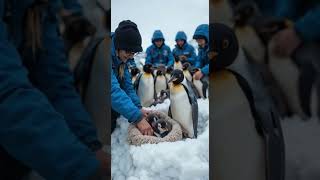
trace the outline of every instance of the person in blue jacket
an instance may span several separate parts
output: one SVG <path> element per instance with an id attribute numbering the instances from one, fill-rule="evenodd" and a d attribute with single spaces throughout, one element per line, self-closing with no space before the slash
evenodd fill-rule
<path id="1" fill-rule="evenodd" d="M 172 66 L 174 62 L 174 58 L 171 51 L 170 47 L 165 44 L 165 39 L 162 32 L 159 30 L 155 30 L 152 37 L 152 45 L 147 48 L 146 53 L 147 54 L 145 64 L 152 64 L 154 67 L 158 67 L 159 65 Z"/>
<path id="2" fill-rule="evenodd" d="M 142 44 L 141 36 L 137 27 L 137 25 L 129 20 L 124 21 L 120 22 L 112 37 L 112 54 L 111 95 L 112 117 L 112 132 L 116 126 L 116 119 L 121 115 L 125 117 L 130 123 L 135 124 L 142 134 L 147 135 L 153 135 L 153 131 L 150 125 L 146 120 L 147 111 L 143 110 L 141 105 L 140 100 L 135 91 L 132 84 L 131 78 L 126 61 L 131 58 L 133 58 L 133 55 L 137 52 L 142 52 L 141 42 Z"/>
<path id="3" fill-rule="evenodd" d="M 175 47 L 172 52 L 174 58 L 179 59 L 182 63 L 187 62 L 188 62 L 193 66 L 195 66 L 196 62 L 196 56 L 194 47 L 189 44 L 188 45 L 186 33 L 182 31 L 178 31 L 175 38 L 176 43 Z"/>
<path id="4" fill-rule="evenodd" d="M 33 169 L 46 179 L 72 179 L 76 180 L 87 179 L 101 170 L 110 172 L 106 156 L 101 149 L 101 143 L 97 140 L 96 130 L 91 119 L 85 110 L 75 89 L 72 74 L 69 69 L 64 51 L 64 46 L 58 31 L 58 22 L 56 16 L 59 5 L 59 0 L 43 1 L 36 0 L 12 1 L 0 0 L 0 105 L 1 122 L 0 131 L 0 179 L 19 179 L 27 173 L 29 169 Z M 38 27 L 36 31 L 31 30 Z"/>
<path id="5" fill-rule="evenodd" d="M 285 17 L 293 21 L 294 22 L 294 26 L 281 31 L 275 36 L 276 42 L 277 40 L 275 49 L 278 54 L 287 56 L 291 55 L 298 46 L 303 42 L 317 41 L 318 43 L 320 40 L 320 31 L 319 33 L 320 25 L 320 0 L 308 0 L 304 1 L 296 0 L 256 0 L 257 3 L 263 14 L 272 16 Z"/>
<path id="6" fill-rule="evenodd" d="M 199 47 L 198 50 L 198 54 L 195 67 L 200 68 L 200 71 L 197 71 L 194 75 L 195 79 L 198 80 L 205 76 L 209 75 L 209 60 L 207 55 L 208 51 L 209 35 L 209 25 L 207 24 L 202 24 L 198 26 L 195 31 L 193 37 L 197 42 Z"/>

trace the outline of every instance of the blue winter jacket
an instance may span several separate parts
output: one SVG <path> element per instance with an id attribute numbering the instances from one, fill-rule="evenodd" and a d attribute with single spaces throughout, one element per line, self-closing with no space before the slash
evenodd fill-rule
<path id="1" fill-rule="evenodd" d="M 170 47 L 164 44 L 159 48 L 154 44 L 154 40 L 158 39 L 162 39 L 165 40 L 163 35 L 161 31 L 160 30 L 156 30 L 153 35 L 152 40 L 153 45 L 149 46 L 146 51 L 146 55 L 147 54 L 145 63 L 147 64 L 148 63 L 153 64 L 155 67 L 161 64 L 163 64 L 166 66 L 172 66 L 174 62 L 174 58 L 171 51 Z"/>
<path id="2" fill-rule="evenodd" d="M 142 106 L 141 106 L 139 97 L 137 96 L 136 92 L 133 87 L 131 79 L 131 74 L 129 73 L 127 64 L 120 61 L 116 55 L 116 51 L 113 44 L 112 45 L 112 67 L 111 82 L 111 101 L 112 109 L 126 118 L 127 118 L 130 123 L 135 123 L 139 122 L 142 118 L 142 114 L 140 110 Z M 120 65 L 124 66 L 124 73 L 123 78 L 119 77 L 119 69 Z"/>
<path id="3" fill-rule="evenodd" d="M 74 84 L 72 74 L 69 69 L 64 51 L 64 46 L 61 38 L 58 34 L 58 24 L 56 16 L 58 4 L 57 0 L 50 0 L 48 6 L 42 19 L 42 42 L 43 50 L 39 50 L 38 59 L 33 59 L 29 56 L 25 56 L 17 50 L 21 47 L 24 34 L 23 19 L 27 8 L 34 1 L 30 0 L 21 1 L 15 0 L 11 0 L 12 14 L 10 23 L 6 24 L 4 20 L 4 15 L 8 14 L 5 8 L 5 0 L 0 0 L 0 112 L 1 116 L 0 137 L 0 145 L 16 159 L 38 172 L 48 180 L 67 179 L 85 179 L 97 170 L 99 163 L 96 159 L 95 155 L 88 147 L 96 146 L 98 142 L 95 128 L 88 114 L 84 109 L 80 99 L 73 85 Z"/>
<path id="4" fill-rule="evenodd" d="M 295 22 L 294 28 L 302 38 L 303 40 L 308 41 L 314 41 L 312 40 L 320 41 L 320 31 L 319 33 L 320 25 L 320 0 L 308 0 L 304 1 L 298 0 L 255 0 L 264 14 L 269 15 L 274 15 L 284 17 L 291 19 Z"/>
<path id="5" fill-rule="evenodd" d="M 209 75 L 209 60 L 207 55 L 208 51 L 209 32 L 209 28 L 208 24 L 202 24 L 197 27 L 195 31 L 194 36 L 200 35 L 205 37 L 206 39 L 207 44 L 203 48 L 201 47 L 198 48 L 198 54 L 196 62 L 196 67 L 201 68 L 201 72 L 206 75 Z"/>
<path id="6" fill-rule="evenodd" d="M 185 55 L 187 58 L 187 62 L 194 66 L 196 64 L 196 60 L 197 60 L 194 47 L 187 43 L 187 38 L 186 34 L 182 31 L 179 31 L 176 35 L 175 41 L 176 40 L 184 40 L 185 42 L 183 46 L 181 47 L 180 47 L 177 45 L 175 45 L 175 47 L 172 52 L 173 56 L 176 58 L 177 58 L 182 55 Z"/>

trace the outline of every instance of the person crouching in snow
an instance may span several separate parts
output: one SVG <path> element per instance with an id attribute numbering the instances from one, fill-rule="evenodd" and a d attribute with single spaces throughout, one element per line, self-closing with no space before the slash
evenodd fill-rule
<path id="1" fill-rule="evenodd" d="M 159 65 L 172 66 L 174 62 L 174 58 L 171 51 L 170 47 L 165 44 L 164 42 L 165 40 L 163 34 L 160 30 L 156 30 L 153 34 L 152 41 L 152 45 L 148 47 L 146 53 L 147 55 L 145 64 L 151 64 L 155 67 L 158 67 Z"/>
<path id="2" fill-rule="evenodd" d="M 142 44 L 141 36 L 137 27 L 137 25 L 129 20 L 127 20 L 119 23 L 119 24 L 112 37 L 112 56 L 111 95 L 112 117 L 112 133 L 116 126 L 116 119 L 121 115 L 128 119 L 129 122 L 135 124 L 140 131 L 144 135 L 153 135 L 153 131 L 152 128 L 146 119 L 148 112 L 143 110 L 138 97 L 133 87 L 131 80 L 131 76 L 128 70 L 128 67 L 126 62 L 128 59 L 132 59 L 134 54 L 142 51 L 141 42 Z"/>
<path id="3" fill-rule="evenodd" d="M 175 47 L 172 52 L 174 58 L 179 60 L 183 63 L 188 62 L 193 66 L 195 66 L 196 59 L 195 48 L 188 43 L 187 42 L 187 37 L 184 31 L 178 31 L 175 38 L 176 43 Z"/>
<path id="4" fill-rule="evenodd" d="M 204 75 L 208 76 L 209 72 L 209 60 L 207 56 L 208 47 L 209 35 L 209 28 L 208 24 L 202 24 L 197 27 L 193 36 L 193 40 L 194 38 L 197 42 L 199 46 L 198 50 L 198 54 L 195 67 L 200 68 L 200 71 L 198 71 L 194 74 L 194 78 L 197 80 L 201 79 Z"/>

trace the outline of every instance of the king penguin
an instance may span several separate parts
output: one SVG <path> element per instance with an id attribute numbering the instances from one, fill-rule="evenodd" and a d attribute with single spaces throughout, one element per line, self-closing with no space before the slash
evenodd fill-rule
<path id="1" fill-rule="evenodd" d="M 167 80 L 165 76 L 165 74 L 163 70 L 159 69 L 158 68 L 157 73 L 154 81 L 155 87 L 155 95 L 158 96 L 162 90 L 164 90 L 168 89 Z"/>
<path id="2" fill-rule="evenodd" d="M 147 64 L 143 66 L 143 70 L 144 72 L 139 75 L 136 80 L 134 86 L 137 92 L 138 97 L 140 98 L 141 104 L 144 107 L 149 107 L 153 102 L 155 97 L 154 78 L 152 72 L 152 64 Z"/>
<path id="3" fill-rule="evenodd" d="M 174 63 L 174 68 L 172 69 L 178 69 L 182 70 L 182 62 L 177 58 L 175 58 Z"/>
<path id="4" fill-rule="evenodd" d="M 259 80 L 252 81 L 250 78 L 256 78 L 257 74 L 251 73 L 250 68 L 244 67 L 249 64 L 237 62 L 243 59 L 244 55 L 241 53 L 236 36 L 233 30 L 225 25 L 217 23 L 209 24 L 210 40 L 208 56 L 210 60 L 210 96 L 213 106 L 210 105 L 210 119 L 212 126 L 210 127 L 211 135 L 210 141 L 213 145 L 213 165 L 215 168 L 213 175 L 213 179 L 233 180 L 235 179 L 266 180 L 284 180 L 284 146 L 282 132 L 279 119 L 275 110 L 264 94 L 259 94 L 264 90 L 258 86 Z M 236 66 L 240 66 L 242 70 L 238 70 Z"/>
<path id="5" fill-rule="evenodd" d="M 139 68 L 135 67 L 133 67 L 130 72 L 131 73 L 132 83 L 133 85 L 139 75 L 140 73 L 140 72 Z"/>
<path id="6" fill-rule="evenodd" d="M 310 45 L 309 43 L 302 43 L 295 51 L 291 56 L 281 56 L 275 53 L 276 41 L 274 35 L 280 31 L 287 28 L 291 28 L 293 24 L 286 19 L 280 18 L 269 18 L 262 22 L 258 30 L 261 35 L 268 46 L 267 50 L 268 54 L 268 67 L 274 78 L 284 93 L 284 95 L 291 112 L 294 114 L 299 115 L 301 118 L 306 119 L 310 117 L 311 115 L 310 109 L 312 109 L 310 101 L 311 101 L 312 94 L 316 94 L 317 89 L 312 88 L 316 83 L 316 71 L 314 63 L 318 64 L 317 63 L 317 57 L 312 57 L 312 54 L 310 52 L 304 53 L 306 47 Z M 319 45 L 318 48 L 316 51 L 319 51 Z"/>
<path id="7" fill-rule="evenodd" d="M 168 66 L 166 69 L 166 74 L 165 75 L 168 81 L 171 77 L 171 74 L 173 70 L 172 66 Z"/>
<path id="8" fill-rule="evenodd" d="M 202 77 L 200 80 L 196 80 L 193 76 L 192 78 L 192 82 L 194 86 L 197 91 L 198 97 L 204 99 L 206 99 L 207 98 L 208 90 L 209 85 L 207 81 L 207 77 L 206 76 Z M 196 67 L 193 71 L 193 74 L 197 72 L 198 71 L 200 70 L 197 68 Z"/>
<path id="9" fill-rule="evenodd" d="M 183 64 L 182 71 L 183 69 L 183 73 L 185 77 L 188 81 L 192 82 L 192 76 L 190 72 L 190 65 L 191 67 L 190 63 L 186 62 Z"/>
<path id="10" fill-rule="evenodd" d="M 170 102 L 171 100 L 170 110 L 172 118 L 178 122 L 179 122 L 182 127 L 183 133 L 185 137 L 194 138 L 198 137 L 197 136 L 198 114 L 198 108 L 197 99 L 191 87 L 191 82 L 185 80 L 182 70 L 176 68 L 172 73 L 171 79 L 168 81 L 173 83 L 170 86 Z"/>

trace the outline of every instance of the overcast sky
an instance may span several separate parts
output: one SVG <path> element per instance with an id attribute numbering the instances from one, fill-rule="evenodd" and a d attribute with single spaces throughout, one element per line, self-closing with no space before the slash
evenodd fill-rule
<path id="1" fill-rule="evenodd" d="M 112 20 L 112 31 L 114 31 L 118 25 L 122 20 L 130 20 L 136 23 L 142 36 L 143 42 L 142 44 L 144 52 L 148 46 L 151 45 L 151 38 L 154 30 L 159 29 L 163 32 L 166 40 L 165 43 L 172 48 L 174 47 L 175 41 L 174 41 L 177 31 L 182 30 L 186 32 L 188 39 L 188 41 L 191 40 L 196 27 L 200 24 L 208 24 L 209 20 L 209 0 L 111 0 Z"/>

